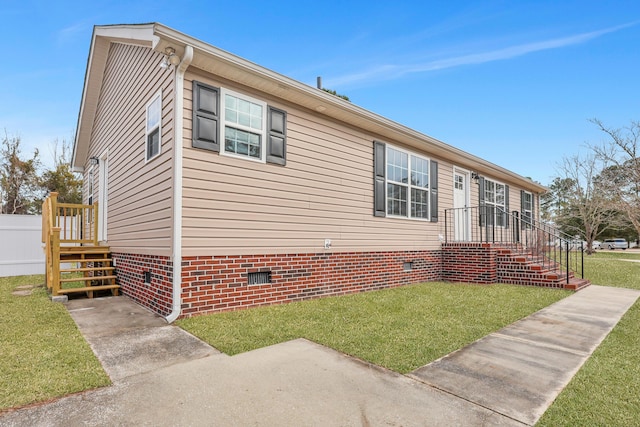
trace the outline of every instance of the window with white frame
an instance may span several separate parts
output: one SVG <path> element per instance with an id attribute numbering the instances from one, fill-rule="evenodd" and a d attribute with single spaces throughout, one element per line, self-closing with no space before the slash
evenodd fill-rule
<path id="1" fill-rule="evenodd" d="M 93 191 L 94 171 L 93 166 L 91 166 L 91 167 L 88 174 L 88 203 L 89 205 L 93 205 L 93 199 L 94 199 L 93 195 Z"/>
<path id="2" fill-rule="evenodd" d="M 386 159 L 386 197 L 387 215 L 400 217 L 424 219 L 429 219 L 430 208 L 429 185 L 429 159 L 424 158 L 399 149 L 387 146 Z"/>
<path id="3" fill-rule="evenodd" d="M 263 161 L 265 152 L 264 148 L 266 115 L 266 103 L 232 92 L 223 89 L 222 94 L 222 106 L 224 130 L 224 146 L 223 153 L 231 155 L 256 160 Z"/>
<path id="4" fill-rule="evenodd" d="M 487 225 L 506 226 L 506 196 L 505 198 L 506 190 L 506 185 L 501 183 L 487 179 L 484 180 L 484 202 L 486 209 Z"/>
<path id="5" fill-rule="evenodd" d="M 161 111 L 162 97 L 160 91 L 149 103 L 146 108 L 146 159 L 149 160 L 160 154 L 161 144 Z"/>
<path id="6" fill-rule="evenodd" d="M 531 226 L 532 221 L 533 217 L 533 194 L 529 192 L 523 191 L 522 194 L 522 211 L 521 213 L 524 224 L 527 228 Z"/>

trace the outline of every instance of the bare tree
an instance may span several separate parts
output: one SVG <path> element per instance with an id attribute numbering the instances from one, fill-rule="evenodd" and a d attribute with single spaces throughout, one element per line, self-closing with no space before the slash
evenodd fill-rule
<path id="1" fill-rule="evenodd" d="M 615 227 L 617 223 L 617 211 L 613 208 L 607 187 L 601 185 L 602 180 L 598 179 L 601 171 L 607 168 L 607 164 L 601 158 L 592 154 L 587 156 L 576 155 L 569 157 L 564 157 L 562 161 L 557 167 L 559 175 L 558 182 L 562 182 L 562 201 L 561 208 L 555 211 L 555 220 L 569 234 L 582 237 L 586 242 L 586 250 L 589 255 L 593 252 L 592 245 L 594 240 L 601 234 L 611 227 Z"/>
<path id="2" fill-rule="evenodd" d="M 5 130 L 5 136 L 0 146 L 0 213 L 9 214 L 35 214 L 40 212 L 41 206 L 38 195 L 40 188 L 40 179 L 38 173 L 40 165 L 38 149 L 34 150 L 33 158 L 23 159 L 20 145 L 21 141 L 19 137 L 9 137 Z"/>
<path id="3" fill-rule="evenodd" d="M 632 121 L 628 126 L 618 129 L 607 127 L 597 118 L 590 121 L 597 126 L 610 138 L 599 145 L 592 145 L 591 147 L 598 157 L 610 165 L 603 175 L 603 185 L 608 185 L 608 191 L 614 196 L 616 208 L 625 213 L 640 237 L 640 121 Z"/>

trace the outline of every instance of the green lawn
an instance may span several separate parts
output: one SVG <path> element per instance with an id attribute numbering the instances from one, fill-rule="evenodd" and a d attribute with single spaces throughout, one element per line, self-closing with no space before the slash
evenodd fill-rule
<path id="1" fill-rule="evenodd" d="M 640 417 L 640 301 L 637 301 L 610 334 L 589 359 L 540 420 L 537 426 L 574 426 L 578 425 L 601 426 L 629 426 L 638 425 Z M 585 257 L 585 274 L 594 284 L 640 289 L 640 263 L 622 261 L 622 259 L 631 259 L 640 260 L 640 254 L 634 254 L 627 251 L 599 251 L 596 255 Z"/>
<path id="2" fill-rule="evenodd" d="M 398 288 L 287 304 L 185 319 L 178 322 L 180 326 L 227 354 L 234 354 L 297 338 L 303 337 L 378 365 L 403 373 L 411 371 L 449 353 L 569 295 L 567 291 L 508 285 L 479 285 L 436 283 L 428 283 Z"/>
<path id="3" fill-rule="evenodd" d="M 46 400 L 64 395 L 110 384 L 110 380 L 79 331 L 63 305 L 51 303 L 43 286 L 34 288 L 32 294 L 27 296 L 17 296 L 12 294 L 16 287 L 23 285 L 38 285 L 45 282 L 42 275 L 0 278 L 0 410 Z"/>
<path id="4" fill-rule="evenodd" d="M 585 255 L 585 275 L 592 283 L 600 285 L 640 289 L 640 262 L 631 262 L 622 260 L 633 260 L 640 261 L 640 253 L 627 251 L 604 251 L 599 251 L 595 254 L 590 256 Z"/>

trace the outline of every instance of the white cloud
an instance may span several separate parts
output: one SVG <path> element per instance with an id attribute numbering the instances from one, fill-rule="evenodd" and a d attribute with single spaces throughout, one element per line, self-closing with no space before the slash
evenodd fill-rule
<path id="1" fill-rule="evenodd" d="M 636 25 L 639 22 L 634 22 L 601 30 L 560 38 L 523 44 L 485 52 L 474 53 L 414 64 L 387 64 L 379 65 L 363 71 L 342 76 L 331 79 L 327 82 L 327 86 L 336 87 L 357 83 L 363 83 L 371 81 L 388 80 L 399 78 L 407 74 L 433 71 L 473 64 L 479 64 L 522 56 L 530 53 L 559 48 L 580 44 L 613 32 Z"/>
<path id="2" fill-rule="evenodd" d="M 57 40 L 58 44 L 65 44 L 78 38 L 79 37 L 85 37 L 85 33 L 87 29 L 92 27 L 85 22 L 81 22 L 69 26 L 62 29 L 58 31 L 57 36 Z"/>

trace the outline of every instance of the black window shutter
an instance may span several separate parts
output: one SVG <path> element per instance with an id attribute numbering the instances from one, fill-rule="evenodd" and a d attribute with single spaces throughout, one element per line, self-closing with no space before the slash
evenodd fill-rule
<path id="1" fill-rule="evenodd" d="M 479 225 L 484 227 L 486 220 L 485 216 L 487 215 L 485 204 L 485 181 L 484 177 L 479 177 L 479 215 Z"/>
<path id="2" fill-rule="evenodd" d="M 267 121 L 267 131 L 266 162 L 285 166 L 286 162 L 286 112 L 269 106 L 268 108 Z"/>
<path id="3" fill-rule="evenodd" d="M 385 184 L 386 158 L 386 146 L 384 142 L 374 141 L 374 216 L 386 217 Z"/>
<path id="4" fill-rule="evenodd" d="M 192 142 L 192 147 L 199 148 L 220 152 L 219 135 L 219 89 L 196 81 L 193 81 L 193 118 L 192 131 L 193 135 Z"/>
<path id="5" fill-rule="evenodd" d="M 438 163 L 431 159 L 430 164 L 430 222 L 438 222 Z"/>
<path id="6" fill-rule="evenodd" d="M 510 213 L 509 206 L 509 186 L 505 184 L 505 214 L 504 212 L 505 218 L 505 227 L 509 229 L 510 216 L 509 211 Z"/>

